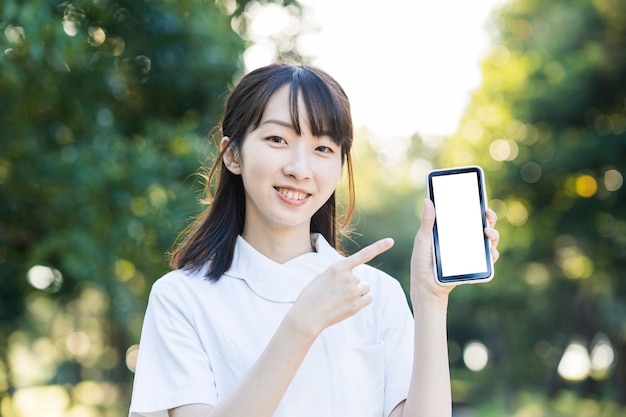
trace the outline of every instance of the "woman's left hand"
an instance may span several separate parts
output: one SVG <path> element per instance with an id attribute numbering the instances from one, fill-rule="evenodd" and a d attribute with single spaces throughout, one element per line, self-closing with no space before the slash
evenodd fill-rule
<path id="1" fill-rule="evenodd" d="M 425 199 L 421 225 L 417 233 L 415 238 L 411 262 L 411 297 L 414 301 L 423 299 L 424 297 L 433 298 L 447 303 L 447 297 L 454 287 L 453 285 L 443 286 L 438 284 L 434 275 L 432 247 L 432 235 L 435 218 L 435 209 L 431 199 Z M 485 230 L 485 236 L 491 241 L 491 255 L 494 263 L 499 259 L 499 253 L 497 247 L 499 240 L 499 232 L 494 228 L 497 220 L 497 214 L 490 209 L 486 209 L 486 215 L 488 222 L 488 226 Z"/>
<path id="2" fill-rule="evenodd" d="M 499 258 L 499 252 L 497 248 L 499 241 L 500 236 L 498 231 L 494 228 L 497 221 L 497 217 L 496 213 L 492 210 L 487 208 L 486 213 L 487 220 L 488 222 L 488 226 L 485 230 L 485 236 L 489 239 L 491 244 L 490 251 L 493 263 L 497 262 Z"/>

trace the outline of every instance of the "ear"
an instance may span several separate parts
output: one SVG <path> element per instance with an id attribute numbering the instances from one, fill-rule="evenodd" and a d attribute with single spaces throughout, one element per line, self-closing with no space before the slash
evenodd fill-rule
<path id="1" fill-rule="evenodd" d="M 241 171 L 239 159 L 239 152 L 234 149 L 230 144 L 230 138 L 225 136 L 222 139 L 220 143 L 220 149 L 223 153 L 222 158 L 225 165 L 230 172 L 236 175 L 240 175 Z"/>

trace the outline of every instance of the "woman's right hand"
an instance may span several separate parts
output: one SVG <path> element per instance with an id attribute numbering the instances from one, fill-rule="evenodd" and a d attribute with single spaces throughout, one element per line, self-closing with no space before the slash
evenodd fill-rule
<path id="1" fill-rule="evenodd" d="M 313 279 L 303 290 L 296 301 L 290 313 L 297 316 L 292 318 L 302 325 L 304 330 L 317 336 L 324 329 L 353 315 L 372 302 L 372 297 L 369 293 L 369 285 L 359 280 L 358 276 L 353 272 L 354 268 L 369 261 L 392 247 L 395 242 L 390 238 L 384 238 L 364 248 L 352 255 L 335 263 Z"/>

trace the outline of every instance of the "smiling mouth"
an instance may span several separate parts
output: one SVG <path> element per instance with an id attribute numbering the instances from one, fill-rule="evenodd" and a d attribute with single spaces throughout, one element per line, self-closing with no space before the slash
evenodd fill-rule
<path id="1" fill-rule="evenodd" d="M 275 187 L 275 188 L 281 195 L 290 200 L 299 201 L 303 200 L 309 197 L 311 195 L 310 194 L 302 192 L 292 190 L 288 189 Z"/>

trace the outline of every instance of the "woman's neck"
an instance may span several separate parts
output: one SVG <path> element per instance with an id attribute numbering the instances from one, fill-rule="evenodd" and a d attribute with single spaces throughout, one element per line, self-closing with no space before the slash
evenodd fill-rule
<path id="1" fill-rule="evenodd" d="M 244 226 L 242 236 L 248 243 L 265 256 L 278 263 L 283 263 L 303 254 L 316 251 L 311 242 L 309 230 L 299 231 L 291 229 L 286 231 L 268 231 L 256 232 Z"/>

